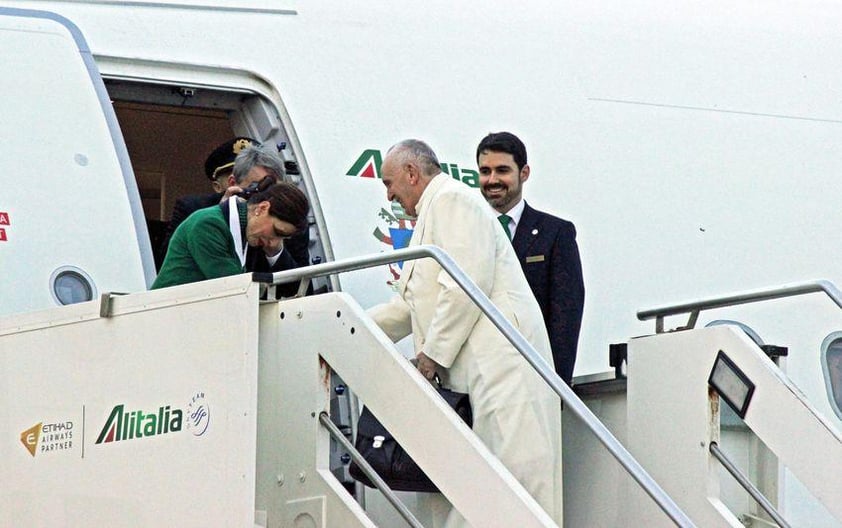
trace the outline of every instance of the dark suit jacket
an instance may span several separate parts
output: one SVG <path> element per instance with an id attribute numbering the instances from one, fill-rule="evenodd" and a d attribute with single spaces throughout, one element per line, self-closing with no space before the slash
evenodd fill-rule
<path id="1" fill-rule="evenodd" d="M 170 240 L 175 230 L 189 215 L 198 210 L 204 208 L 219 204 L 222 197 L 222 193 L 214 193 L 205 195 L 187 196 L 176 199 L 169 223 L 159 247 L 156 252 L 157 257 L 156 261 L 162 263 L 166 255 Z"/>
<path id="2" fill-rule="evenodd" d="M 549 335 L 556 371 L 567 383 L 571 384 L 584 305 L 584 284 L 574 225 L 570 222 L 534 209 L 526 204 L 513 239 L 513 245 L 528 282 L 540 306 Z"/>
<path id="3" fill-rule="evenodd" d="M 250 272 L 275 272 L 309 265 L 309 229 L 304 229 L 303 231 L 286 240 L 284 245 L 285 249 L 273 267 L 271 266 L 262 250 L 252 247 L 247 248 L 245 269 Z M 200 209 L 220 204 L 223 193 L 215 193 L 206 195 L 182 197 L 176 200 L 168 229 L 161 249 L 162 253 L 161 262 L 165 254 L 172 234 L 178 226 L 191 214 Z M 277 292 L 280 296 L 287 297 L 295 295 L 299 286 L 298 282 L 279 285 Z M 228 207 L 226 202 L 222 206 L 227 223 Z M 312 284 L 307 290 L 308 294 L 312 293 Z"/>
<path id="4" fill-rule="evenodd" d="M 250 272 L 267 272 L 272 273 L 309 265 L 309 229 L 304 229 L 303 231 L 284 241 L 284 250 L 274 266 L 270 266 L 265 253 L 259 248 L 248 246 L 246 256 L 245 269 Z M 277 285 L 276 297 L 290 297 L 295 295 L 299 288 L 300 281 Z M 309 295 L 313 293 L 312 282 L 305 293 Z"/>

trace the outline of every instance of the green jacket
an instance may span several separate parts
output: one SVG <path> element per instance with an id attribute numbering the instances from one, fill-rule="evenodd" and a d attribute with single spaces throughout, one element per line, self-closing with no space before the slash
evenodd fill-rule
<path id="1" fill-rule="evenodd" d="M 234 243 L 227 220 L 224 216 L 221 208 L 215 205 L 195 212 L 179 225 L 173 234 L 161 269 L 151 288 L 156 289 L 243 273 L 244 269 L 236 255 Z M 240 224 L 243 231 L 246 225 L 246 203 L 239 203 Z"/>

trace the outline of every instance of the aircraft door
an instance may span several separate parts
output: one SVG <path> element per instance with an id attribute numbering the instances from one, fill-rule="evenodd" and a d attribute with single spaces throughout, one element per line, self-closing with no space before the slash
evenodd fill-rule
<path id="1" fill-rule="evenodd" d="M 0 94 L 4 107 L 0 113 L 0 245 L 0 315 L 23 312 L 89 300 L 106 291 L 126 292 L 144 290 L 154 277 L 154 267 L 140 200 L 126 149 L 111 104 L 87 45 L 79 29 L 65 18 L 46 12 L 0 8 L 0 60 L 4 74 L 0 78 Z"/>

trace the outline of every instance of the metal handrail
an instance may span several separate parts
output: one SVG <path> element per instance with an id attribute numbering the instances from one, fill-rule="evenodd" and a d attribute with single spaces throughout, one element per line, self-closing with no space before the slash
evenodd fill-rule
<path id="1" fill-rule="evenodd" d="M 638 311 L 636 316 L 642 321 L 656 318 L 656 329 L 659 333 L 663 331 L 663 318 L 667 316 L 678 315 L 687 313 L 691 314 L 690 323 L 681 329 L 692 329 L 700 311 L 765 301 L 819 292 L 823 292 L 838 306 L 842 309 L 842 292 L 831 282 L 827 280 L 813 280 L 803 282 L 787 284 L 775 287 L 760 289 L 724 296 L 710 298 Z"/>
<path id="2" fill-rule="evenodd" d="M 721 463 L 738 482 L 781 528 L 791 528 L 791 526 L 781 515 L 766 497 L 760 492 L 719 447 L 715 441 L 710 444 L 709 450 L 714 457 Z"/>
<path id="3" fill-rule="evenodd" d="M 433 245 L 421 245 L 386 253 L 352 258 L 272 273 L 253 273 L 253 280 L 266 283 L 279 284 L 392 263 L 431 257 L 453 278 L 472 300 L 515 347 L 564 402 L 569 410 L 579 417 L 621 465 L 678 527 L 696 527 L 692 521 L 653 479 L 606 427 L 587 407 L 490 300 L 485 294 L 445 251 Z"/>
<path id="4" fill-rule="evenodd" d="M 335 440 L 345 449 L 367 477 L 371 480 L 389 502 L 412 528 L 425 528 L 402 502 L 398 498 L 394 492 L 376 472 L 372 467 L 331 420 L 330 416 L 325 412 L 321 412 L 319 416 L 319 420 L 322 426 L 326 428 L 333 439 Z"/>

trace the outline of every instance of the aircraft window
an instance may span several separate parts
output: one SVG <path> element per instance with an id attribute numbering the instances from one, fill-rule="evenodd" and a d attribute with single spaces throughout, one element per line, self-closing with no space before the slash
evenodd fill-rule
<path id="1" fill-rule="evenodd" d="M 821 361 L 824 377 L 827 395 L 832 408 L 838 417 L 842 420 L 842 332 L 835 332 L 826 337 L 821 348 Z"/>
<path id="2" fill-rule="evenodd" d="M 93 300 L 96 291 L 92 280 L 89 275 L 80 269 L 68 266 L 60 268 L 53 272 L 50 280 L 51 292 L 55 301 L 62 305 L 66 305 Z"/>

